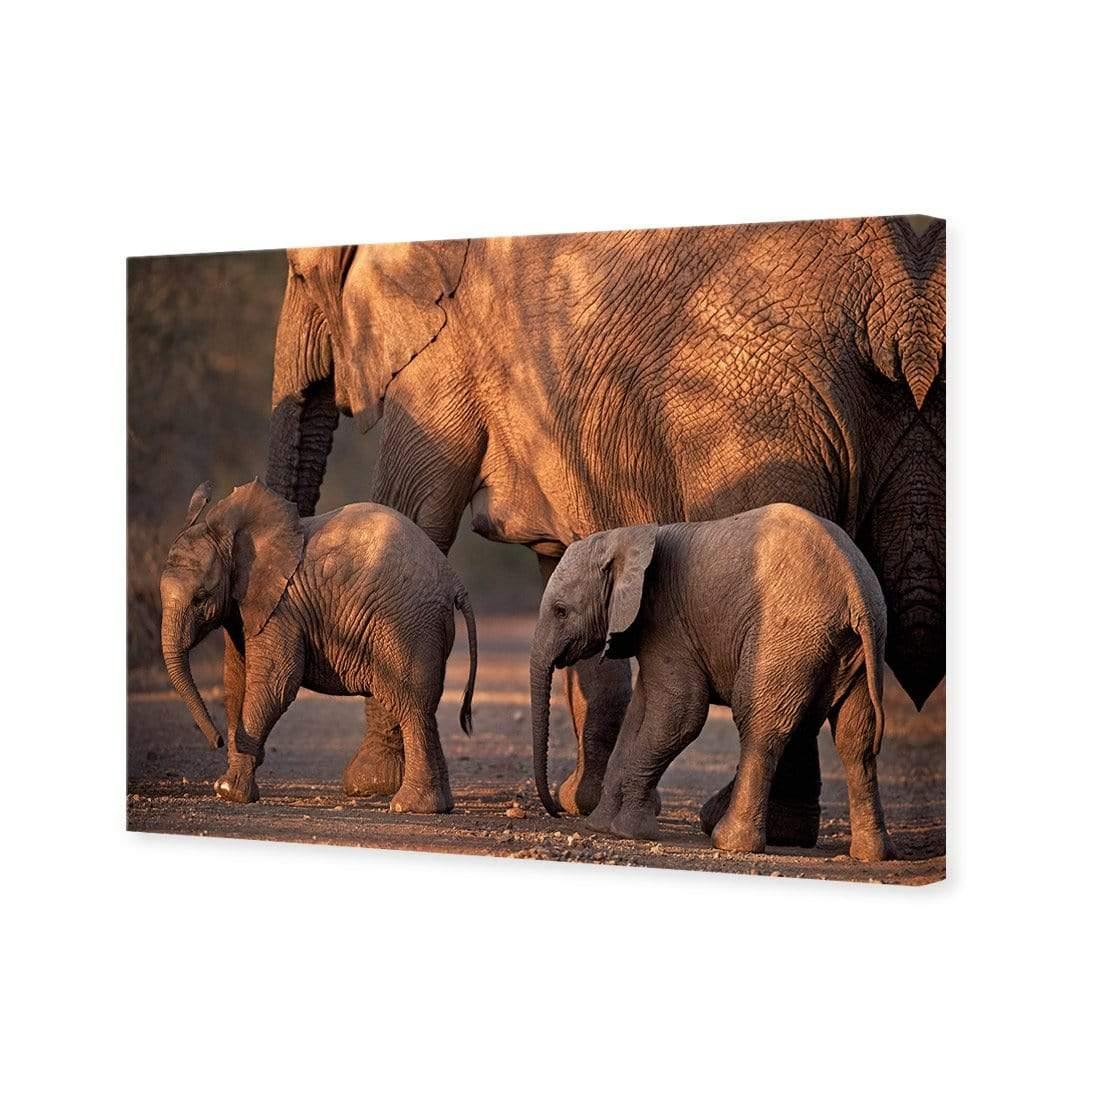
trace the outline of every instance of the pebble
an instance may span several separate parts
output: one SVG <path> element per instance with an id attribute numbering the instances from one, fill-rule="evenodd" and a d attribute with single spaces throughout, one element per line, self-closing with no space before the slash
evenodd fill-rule
<path id="1" fill-rule="evenodd" d="M 526 818 L 526 813 L 522 808 L 512 804 L 505 812 L 505 816 L 513 819 Z"/>

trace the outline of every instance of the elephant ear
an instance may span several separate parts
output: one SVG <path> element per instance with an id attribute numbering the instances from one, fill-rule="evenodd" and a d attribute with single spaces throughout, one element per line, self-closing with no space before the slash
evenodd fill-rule
<path id="1" fill-rule="evenodd" d="M 383 399 L 390 380 L 436 339 L 448 320 L 442 301 L 456 292 L 468 248 L 467 240 L 364 246 L 358 246 L 353 257 L 341 260 L 342 277 L 339 332 L 335 341 L 337 404 L 349 410 L 364 431 L 381 417 Z"/>
<path id="2" fill-rule="evenodd" d="M 612 530 L 605 535 L 603 568 L 610 573 L 610 589 L 608 599 L 608 656 L 624 656 L 622 636 L 630 631 L 639 613 L 643 593 L 645 573 L 652 559 L 658 527 L 652 524 Z"/>
<path id="3" fill-rule="evenodd" d="M 257 478 L 248 485 L 236 488 L 226 500 L 224 511 L 216 520 L 232 538 L 231 594 L 238 604 L 246 636 L 252 637 L 261 631 L 275 609 L 302 558 L 305 536 L 296 508 L 292 503 L 272 492 Z"/>
<path id="4" fill-rule="evenodd" d="M 190 500 L 185 520 L 184 529 L 191 527 L 198 519 L 208 503 L 213 493 L 213 484 L 208 480 L 199 485 L 194 491 Z"/>

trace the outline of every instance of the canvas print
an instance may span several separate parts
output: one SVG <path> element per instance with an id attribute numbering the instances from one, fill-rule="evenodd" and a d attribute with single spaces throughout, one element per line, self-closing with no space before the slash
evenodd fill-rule
<path id="1" fill-rule="evenodd" d="M 912 885 L 945 877 L 945 221 L 912 216 L 132 258 L 128 263 L 128 827 L 132 830 Z"/>

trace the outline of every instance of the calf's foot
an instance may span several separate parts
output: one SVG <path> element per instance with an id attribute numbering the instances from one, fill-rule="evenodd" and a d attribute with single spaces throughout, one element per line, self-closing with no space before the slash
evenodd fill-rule
<path id="1" fill-rule="evenodd" d="M 231 768 L 214 782 L 214 791 L 218 799 L 226 801 L 240 803 L 250 803 L 259 800 L 259 792 L 254 777 L 252 768 Z"/>
<path id="2" fill-rule="evenodd" d="M 561 784 L 558 791 L 558 802 L 563 812 L 570 815 L 579 816 L 591 814 L 597 807 L 601 797 L 602 783 L 606 766 L 606 761 L 601 767 L 591 763 L 579 764 Z"/>
<path id="3" fill-rule="evenodd" d="M 647 802 L 640 805 L 624 805 L 611 823 L 611 832 L 620 837 L 643 840 L 656 840 L 659 836 L 659 830 L 656 810 L 652 802 Z"/>
<path id="4" fill-rule="evenodd" d="M 707 835 L 711 835 L 714 829 L 727 811 L 732 793 L 733 785 L 732 781 L 709 798 L 704 804 L 700 812 L 700 822 L 702 829 Z"/>
<path id="5" fill-rule="evenodd" d="M 585 819 L 584 824 L 589 830 L 599 833 L 608 834 L 612 832 L 612 823 L 619 812 L 621 805 L 621 798 L 619 794 L 606 788 L 597 806 Z"/>
<path id="6" fill-rule="evenodd" d="M 773 798 L 769 799 L 766 826 L 766 844 L 778 847 L 802 847 L 811 848 L 816 846 L 820 825 L 820 803 L 814 800 L 800 800 Z M 725 814 L 729 806 L 733 788 L 732 781 L 709 798 L 700 811 L 700 823 L 704 833 L 711 834 Z"/>
<path id="7" fill-rule="evenodd" d="M 388 805 L 391 813 L 441 814 L 450 813 L 454 806 L 454 802 L 448 782 L 430 787 L 421 787 L 403 782 Z"/>
<path id="8" fill-rule="evenodd" d="M 897 859 L 896 853 L 892 842 L 886 832 L 868 831 L 853 832 L 849 853 L 852 859 L 864 862 L 879 862 Z"/>
<path id="9" fill-rule="evenodd" d="M 402 787 L 404 767 L 403 753 L 391 746 L 372 742 L 364 744 L 346 768 L 343 775 L 344 792 L 351 797 L 369 797 L 377 795 L 393 795 Z"/>
<path id="10" fill-rule="evenodd" d="M 816 846 L 820 827 L 820 803 L 811 802 L 770 799 L 766 827 L 767 843 L 775 846 L 812 848 Z"/>
<path id="11" fill-rule="evenodd" d="M 723 851 L 748 854 L 765 852 L 766 836 L 764 828 L 752 823 L 739 821 L 727 813 L 714 828 L 711 835 L 713 847 Z"/>

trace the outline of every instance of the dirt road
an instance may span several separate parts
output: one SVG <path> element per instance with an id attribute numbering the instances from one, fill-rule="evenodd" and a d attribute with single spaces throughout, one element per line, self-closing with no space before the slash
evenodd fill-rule
<path id="1" fill-rule="evenodd" d="M 262 800 L 247 807 L 222 803 L 213 796 L 211 783 L 224 769 L 224 753 L 209 752 L 178 697 L 149 678 L 132 678 L 128 702 L 128 828 L 135 830 L 656 867 L 917 885 L 945 877 L 945 794 L 944 689 L 942 684 L 919 715 L 892 679 L 887 688 L 887 734 L 878 768 L 887 820 L 900 859 L 888 863 L 860 864 L 848 859 L 847 800 L 840 763 L 827 732 L 822 734 L 823 810 L 821 838 L 816 850 L 774 849 L 754 857 L 716 852 L 697 826 L 698 806 L 733 775 L 737 756 L 736 731 L 727 713 L 714 708 L 701 737 L 671 766 L 662 784 L 662 839 L 653 843 L 591 835 L 577 818 L 552 819 L 543 811 L 532 782 L 526 657 L 534 620 L 487 616 L 478 622 L 481 657 L 474 713 L 475 736 L 468 740 L 458 727 L 458 705 L 467 669 L 462 627 L 450 663 L 439 721 L 457 807 L 452 815 L 435 817 L 388 814 L 385 799 L 348 800 L 339 784 L 342 770 L 359 745 L 362 729 L 362 700 L 323 697 L 304 691 L 272 733 L 258 781 Z M 554 778 L 561 779 L 572 767 L 576 747 L 567 715 L 556 692 L 551 745 Z M 224 728 L 218 665 L 208 656 L 195 662 L 196 675 L 217 721 Z"/>

